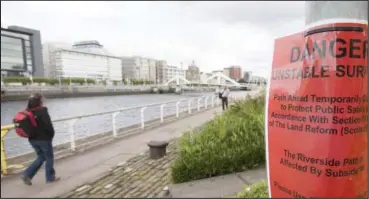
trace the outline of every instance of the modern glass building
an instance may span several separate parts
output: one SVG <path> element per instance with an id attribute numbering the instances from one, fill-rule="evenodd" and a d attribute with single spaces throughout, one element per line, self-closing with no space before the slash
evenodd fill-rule
<path id="1" fill-rule="evenodd" d="M 27 76 L 44 77 L 44 72 L 42 58 L 41 40 L 40 31 L 16 26 L 11 26 L 6 29 L 1 27 L 1 76 Z"/>

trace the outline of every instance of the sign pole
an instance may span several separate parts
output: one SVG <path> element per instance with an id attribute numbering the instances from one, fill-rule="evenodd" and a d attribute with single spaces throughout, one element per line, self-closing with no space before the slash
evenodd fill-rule
<path id="1" fill-rule="evenodd" d="M 306 6 L 306 28 L 302 32 L 275 39 L 272 69 L 268 83 L 265 127 L 266 131 L 267 172 L 270 198 L 368 198 L 368 1 L 307 1 Z"/>

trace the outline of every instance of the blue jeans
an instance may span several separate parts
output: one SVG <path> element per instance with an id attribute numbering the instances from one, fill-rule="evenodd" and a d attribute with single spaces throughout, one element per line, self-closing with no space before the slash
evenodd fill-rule
<path id="1" fill-rule="evenodd" d="M 53 150 L 52 141 L 44 140 L 29 140 L 30 143 L 33 148 L 34 149 L 37 156 L 36 160 L 31 164 L 29 166 L 24 172 L 24 175 L 32 179 L 36 174 L 45 161 L 46 161 L 45 169 L 46 175 L 46 180 L 47 182 L 51 182 L 55 179 L 54 160 L 54 155 Z"/>

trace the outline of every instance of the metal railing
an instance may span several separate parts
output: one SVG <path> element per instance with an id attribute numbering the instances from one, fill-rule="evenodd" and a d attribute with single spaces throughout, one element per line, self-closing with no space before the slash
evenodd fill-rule
<path id="1" fill-rule="evenodd" d="M 97 142 L 106 141 L 132 134 L 132 132 L 138 132 L 148 127 L 162 124 L 165 121 L 172 121 L 216 106 L 220 104 L 216 96 L 203 96 L 198 98 L 185 99 L 125 108 L 115 110 L 62 118 L 53 120 L 55 132 L 54 145 L 55 155 L 66 153 L 71 153 Z M 32 157 L 33 151 L 28 143 L 28 139 L 18 137 L 13 131 L 14 125 L 1 126 L 1 173 L 7 176 L 9 168 L 19 168 L 28 163 Z M 247 96 L 230 96 L 230 100 L 243 99 Z M 13 163 L 9 163 L 9 160 L 13 160 Z M 83 123 L 78 126 L 78 122 Z"/>

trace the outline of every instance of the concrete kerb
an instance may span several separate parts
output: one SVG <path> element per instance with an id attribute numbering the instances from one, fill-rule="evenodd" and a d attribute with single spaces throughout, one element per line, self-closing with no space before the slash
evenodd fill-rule
<path id="1" fill-rule="evenodd" d="M 220 107 L 215 105 L 215 107 L 207 106 L 211 108 L 206 109 L 203 107 L 197 112 L 197 108 L 193 108 L 190 114 L 186 111 L 180 113 L 178 119 L 175 114 L 164 117 L 163 123 L 160 123 L 160 118 L 145 122 L 145 128 L 142 130 L 140 124 L 137 124 L 123 128 L 119 129 L 117 137 L 113 137 L 112 130 L 104 133 L 91 136 L 86 138 L 82 138 L 76 141 L 76 150 L 72 152 L 69 148 L 70 142 L 59 145 L 55 147 L 55 161 L 57 162 L 72 155 L 80 154 L 88 150 L 97 150 L 101 146 L 110 143 L 116 142 L 130 137 L 139 134 L 144 133 L 147 131 L 152 130 L 185 118 L 191 116 Z M 26 166 L 30 164 L 32 160 L 35 155 L 33 152 L 20 156 L 8 159 L 8 165 L 14 165 L 18 164 Z M 1 179 L 10 178 L 20 173 L 23 169 L 16 168 L 14 169 L 9 168 L 9 175 L 3 176 L 2 174 Z M 86 142 L 89 144 L 81 144 Z"/>
<path id="2" fill-rule="evenodd" d="M 267 179 L 265 166 L 260 166 L 248 171 L 230 174 L 209 178 L 198 180 L 177 184 L 169 185 L 169 197 L 176 198 L 216 198 L 228 196 L 233 196 L 243 190 L 244 186 L 256 183 Z"/>

